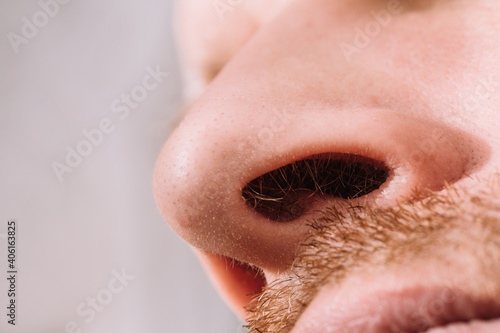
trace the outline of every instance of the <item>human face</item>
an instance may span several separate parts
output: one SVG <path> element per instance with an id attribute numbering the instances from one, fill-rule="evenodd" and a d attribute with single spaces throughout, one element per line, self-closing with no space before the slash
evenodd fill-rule
<path id="1" fill-rule="evenodd" d="M 214 3 L 191 0 L 181 3 L 181 42 L 186 62 L 208 85 L 164 146 L 155 168 L 154 187 L 157 203 L 164 218 L 181 237 L 191 244 L 220 292 L 237 313 L 248 320 L 253 332 L 448 332 L 500 332 L 500 278 L 500 210 L 498 165 L 500 160 L 500 3 L 492 0 L 336 0 L 258 1 L 215 8 Z M 243 310 L 263 287 L 256 302 Z"/>

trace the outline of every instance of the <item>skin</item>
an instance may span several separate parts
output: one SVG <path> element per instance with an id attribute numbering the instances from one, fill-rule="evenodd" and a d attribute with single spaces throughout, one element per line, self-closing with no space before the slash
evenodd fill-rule
<path id="1" fill-rule="evenodd" d="M 500 3 L 489 0 L 428 0 L 424 1 L 332 0 L 247 1 L 223 13 L 223 21 L 210 1 L 191 0 L 178 3 L 179 48 L 188 74 L 188 91 L 197 98 L 160 153 L 154 173 L 154 194 L 163 217 L 180 236 L 190 243 L 222 296 L 242 318 L 248 319 L 253 332 L 289 332 L 328 332 L 421 332 L 458 321 L 499 317 L 500 273 L 495 264 L 500 255 L 498 166 L 500 161 Z M 379 189 L 349 201 L 319 195 L 305 204 L 312 206 L 291 221 L 280 222 L 267 218 L 245 203 L 241 193 L 251 180 L 295 161 L 331 154 L 351 154 L 384 163 L 390 176 Z M 418 322 L 407 320 L 409 314 L 390 308 L 403 299 L 414 301 Z M 438 299 L 443 302 L 445 310 L 434 314 L 417 312 Z M 263 295 L 250 306 L 251 294 L 263 290 Z M 376 318 L 368 324 L 357 320 L 355 315 Z M 470 327 L 456 327 L 454 332 L 472 332 Z M 474 332 L 491 332 L 477 323 Z M 446 290 L 454 297 L 439 298 Z"/>

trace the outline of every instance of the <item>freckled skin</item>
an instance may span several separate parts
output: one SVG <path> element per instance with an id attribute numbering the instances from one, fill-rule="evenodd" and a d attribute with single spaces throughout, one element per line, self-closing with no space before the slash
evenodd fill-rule
<path id="1" fill-rule="evenodd" d="M 303 214 L 284 224 L 261 214 L 245 202 L 242 191 L 252 180 L 294 162 L 323 154 L 355 155 L 381 162 L 389 169 L 389 177 L 379 188 L 350 202 L 368 211 L 392 212 L 394 225 L 401 221 L 396 212 L 402 204 L 415 215 L 407 223 L 418 226 L 426 221 L 443 222 L 439 214 L 460 204 L 464 211 L 449 218 L 450 232 L 457 238 L 439 245 L 434 231 L 419 230 L 416 246 L 400 252 L 401 243 L 388 236 L 377 265 L 359 257 L 359 271 L 347 271 L 341 282 L 332 285 L 325 293 L 349 294 L 353 283 L 362 273 L 375 280 L 401 280 L 390 288 L 411 288 L 418 282 L 427 290 L 472 265 L 474 269 L 462 281 L 469 297 L 494 298 L 499 271 L 485 269 L 492 263 L 485 258 L 486 251 L 493 257 L 500 255 L 493 232 L 489 242 L 467 239 L 467 232 L 497 231 L 499 202 L 488 200 L 498 189 L 495 176 L 500 160 L 500 3 L 490 0 L 419 0 L 408 1 L 330 0 L 246 1 L 220 13 L 210 1 L 186 0 L 178 2 L 177 20 L 179 51 L 186 69 L 188 94 L 196 99 L 160 153 L 155 170 L 153 185 L 158 206 L 165 219 L 180 236 L 192 245 L 221 294 L 242 318 L 250 316 L 243 308 L 249 303 L 248 290 L 257 290 L 274 281 L 286 280 L 298 269 L 292 265 L 303 262 L 304 239 L 317 240 L 324 236 L 310 225 L 332 207 L 344 207 L 340 200 L 317 203 Z M 296 325 L 302 325 L 298 332 L 327 332 L 326 328 L 310 324 L 311 311 Z M 313 304 L 319 289 L 313 282 L 311 288 L 286 288 L 290 292 L 301 292 Z M 319 247 L 326 253 L 339 251 L 338 240 L 329 237 Z M 301 309 L 273 329 L 285 332 L 297 321 Z M 420 205 L 430 198 L 450 198 L 459 193 L 453 204 Z M 364 281 L 360 289 L 375 295 L 386 286 Z M 415 255 L 416 247 L 425 254 L 404 270 L 399 263 Z M 277 318 L 281 310 L 276 310 L 274 317 L 260 322 L 253 317 L 254 328 L 264 327 Z M 473 278 L 491 285 L 489 293 L 471 286 Z M 322 271 L 330 277 L 332 265 L 320 265 Z M 371 332 L 384 331 L 384 323 L 378 323 Z M 272 309 L 280 309 L 279 301 L 267 303 Z M 467 229 L 464 222 L 485 226 Z M 347 229 L 351 220 L 339 219 Z M 376 216 L 369 220 L 375 226 L 378 220 Z M 334 328 L 341 321 L 327 324 Z M 269 293 L 271 300 L 281 299 Z"/>

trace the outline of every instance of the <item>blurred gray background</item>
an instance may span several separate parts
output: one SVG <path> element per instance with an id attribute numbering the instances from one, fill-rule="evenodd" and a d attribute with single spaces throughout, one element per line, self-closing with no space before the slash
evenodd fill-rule
<path id="1" fill-rule="evenodd" d="M 188 247 L 171 231 L 156 209 L 151 186 L 152 171 L 156 157 L 174 125 L 182 100 L 182 91 L 171 26 L 173 1 L 148 0 L 142 1 L 54 0 L 24 1 L 0 2 L 0 180 L 0 332 L 37 333 L 86 332 L 98 333 L 121 332 L 219 332 L 239 333 L 241 324 L 219 298 Z M 17 262 L 18 266 L 16 326 L 7 325 L 7 221 L 17 220 Z M 141 99 L 128 115 L 113 112 L 114 101 L 134 92 Z M 148 68 L 170 74 L 144 97 L 143 80 L 148 74 Z M 105 118 L 114 132 L 95 137 L 97 144 L 87 147 L 83 131 L 95 132 Z M 86 153 L 75 168 L 65 162 L 69 149 Z M 58 177 L 53 165 L 66 165 L 72 172 L 60 172 Z M 114 277 L 124 273 L 128 276 L 122 283 Z"/>

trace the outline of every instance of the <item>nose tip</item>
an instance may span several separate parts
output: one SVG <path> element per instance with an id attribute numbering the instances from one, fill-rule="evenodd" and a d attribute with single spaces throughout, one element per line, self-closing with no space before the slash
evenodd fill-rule
<path id="1" fill-rule="evenodd" d="M 181 237 L 197 248 L 237 259 L 273 271 L 282 270 L 292 263 L 299 243 L 310 231 L 309 222 L 318 214 L 315 209 L 285 222 L 280 222 L 260 212 L 246 202 L 243 193 L 249 184 L 260 177 L 291 163 L 327 155 L 357 156 L 384 166 L 387 176 L 383 183 L 371 193 L 371 204 L 381 206 L 395 205 L 401 198 L 409 197 L 415 188 L 441 189 L 446 181 L 455 182 L 477 166 L 477 147 L 464 135 L 441 124 L 408 117 L 387 109 L 353 110 L 339 109 L 335 110 L 290 108 L 279 111 L 272 108 L 253 113 L 251 120 L 245 112 L 245 107 L 234 105 L 234 112 L 216 110 L 212 103 L 202 103 L 196 105 L 167 142 L 159 155 L 154 174 L 154 190 L 157 204 L 164 218 Z"/>
<path id="2" fill-rule="evenodd" d="M 247 205 L 242 195 L 243 189 L 250 180 L 263 173 L 281 160 L 281 154 L 277 154 L 270 149 L 255 146 L 252 136 L 256 138 L 260 135 L 241 130 L 241 125 L 224 116 L 208 118 L 199 114 L 190 114 L 168 140 L 161 152 L 155 167 L 153 186 L 157 204 L 163 216 L 170 225 L 184 240 L 198 248 L 265 267 L 277 267 L 288 261 L 291 243 L 297 243 L 289 237 L 304 233 L 299 224 L 292 224 L 279 228 L 271 221 L 263 217 Z"/>

